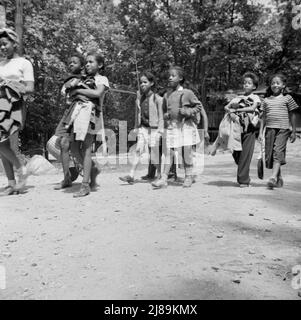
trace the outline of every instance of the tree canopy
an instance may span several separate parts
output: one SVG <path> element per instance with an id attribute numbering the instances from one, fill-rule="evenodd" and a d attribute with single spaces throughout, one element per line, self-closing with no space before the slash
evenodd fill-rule
<path id="1" fill-rule="evenodd" d="M 166 74 L 170 65 L 175 64 L 184 66 L 188 85 L 196 91 L 208 110 L 218 109 L 218 99 L 208 100 L 208 96 L 217 97 L 228 89 L 239 89 L 241 85 L 240 78 L 245 71 L 253 71 L 260 76 L 263 85 L 269 75 L 278 71 L 286 73 L 295 89 L 299 86 L 301 61 L 300 50 L 301 31 L 293 28 L 292 22 L 296 14 L 295 1 L 272 1 L 272 5 L 266 6 L 259 1 L 241 0 L 120 0 L 116 6 L 113 1 L 96 0 L 23 0 L 24 9 L 23 18 L 24 29 L 23 38 L 25 55 L 30 58 L 34 66 L 36 82 L 36 92 L 30 104 L 26 132 L 27 137 L 52 135 L 64 108 L 59 92 L 65 75 L 68 58 L 75 50 L 84 51 L 90 48 L 100 48 L 106 60 L 106 75 L 114 87 L 136 92 L 137 84 L 135 70 L 136 56 L 139 71 L 151 70 L 158 76 L 159 91 L 166 86 Z M 106 109 L 106 124 L 115 119 L 132 121 L 133 96 L 112 93 L 107 100 L 109 104 Z M 8 26 L 14 28 L 16 1 L 4 0 Z"/>

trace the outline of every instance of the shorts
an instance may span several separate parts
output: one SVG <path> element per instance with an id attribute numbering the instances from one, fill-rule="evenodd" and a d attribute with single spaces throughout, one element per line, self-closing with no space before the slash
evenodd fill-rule
<path id="1" fill-rule="evenodd" d="M 67 108 L 64 113 L 61 120 L 60 121 L 56 129 L 55 134 L 57 136 L 61 138 L 62 137 L 69 137 L 71 133 L 70 131 L 70 127 L 69 129 L 67 129 L 68 117 L 70 117 L 70 108 Z"/>
<path id="2" fill-rule="evenodd" d="M 138 148 L 144 152 L 148 152 L 147 148 L 153 148 L 157 146 L 159 147 L 160 137 L 158 133 L 158 129 L 153 129 L 144 127 L 140 127 L 142 128 L 139 128 L 138 135 L 137 148 Z"/>
<path id="3" fill-rule="evenodd" d="M 173 122 L 166 130 L 165 137 L 166 141 L 166 145 L 168 149 L 175 148 L 180 148 L 184 146 L 191 146 L 199 144 L 201 141 L 199 133 L 197 127 L 193 121 L 189 120 L 188 120 L 183 123 L 175 122 Z"/>
<path id="4" fill-rule="evenodd" d="M 280 163 L 280 165 L 285 165 L 286 163 L 286 149 L 288 140 L 291 134 L 291 130 L 289 129 L 266 128 L 265 141 L 265 152 L 266 168 L 271 169 L 273 168 L 274 161 Z"/>

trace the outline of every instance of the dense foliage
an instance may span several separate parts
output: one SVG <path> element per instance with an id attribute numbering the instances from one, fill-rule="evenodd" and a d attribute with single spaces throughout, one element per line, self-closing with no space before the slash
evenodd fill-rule
<path id="1" fill-rule="evenodd" d="M 24 142 L 31 140 L 43 142 L 52 134 L 64 108 L 59 94 L 62 81 L 66 73 L 66 63 L 71 53 L 76 50 L 86 50 L 93 47 L 101 48 L 106 60 L 106 73 L 113 87 L 135 92 L 137 87 L 135 68 L 136 57 L 139 70 L 149 69 L 156 73 L 159 79 L 159 91 L 163 91 L 166 84 L 166 71 L 171 64 L 179 64 L 185 68 L 188 85 L 194 89 L 205 104 L 208 111 L 217 110 L 223 105 L 223 93 L 230 89 L 240 89 L 240 76 L 249 69 L 261 76 L 263 86 L 268 75 L 280 70 L 287 73 L 295 88 L 299 86 L 301 61 L 300 50 L 301 30 L 293 30 L 292 25 L 294 1 L 276 1 L 270 6 L 264 6 L 255 1 L 243 0 L 149 0 L 142 1 L 130 0 L 121 0 L 116 7 L 112 1 L 98 0 L 24 0 L 24 43 L 25 53 L 33 62 L 36 80 L 36 92 L 30 104 L 27 125 L 23 135 Z M 116 119 L 129 121 L 129 127 L 133 122 L 133 94 L 109 93 L 105 110 L 107 125 L 116 125 Z M 15 1 L 5 0 L 8 25 L 14 27 L 15 15 Z"/>

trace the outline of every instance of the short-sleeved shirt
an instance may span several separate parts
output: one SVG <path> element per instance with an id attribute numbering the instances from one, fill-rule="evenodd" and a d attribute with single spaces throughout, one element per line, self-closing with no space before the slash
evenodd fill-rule
<path id="1" fill-rule="evenodd" d="M 34 76 L 33 67 L 30 61 L 26 59 L 23 57 L 16 57 L 18 58 L 13 58 L 8 60 L 6 59 L 0 61 L 0 78 L 2 78 L 6 80 L 18 81 L 33 82 L 34 80 Z"/>
<path id="2" fill-rule="evenodd" d="M 245 96 L 247 99 L 251 99 L 255 105 L 256 102 L 257 104 L 261 104 L 261 101 L 259 96 L 255 94 L 252 93 L 252 94 Z"/>
<path id="3" fill-rule="evenodd" d="M 106 90 L 108 90 L 110 87 L 108 78 L 104 76 L 98 75 L 96 75 L 95 78 L 95 83 L 97 87 L 103 85 L 104 85 Z M 104 93 L 100 99 L 100 106 L 104 105 L 103 104 L 104 99 L 105 95 Z"/>
<path id="4" fill-rule="evenodd" d="M 294 100 L 291 95 L 281 95 L 276 96 L 272 96 L 265 98 L 263 108 L 264 115 L 267 128 L 288 129 L 290 128 L 289 112 L 293 111 L 299 107 Z"/>

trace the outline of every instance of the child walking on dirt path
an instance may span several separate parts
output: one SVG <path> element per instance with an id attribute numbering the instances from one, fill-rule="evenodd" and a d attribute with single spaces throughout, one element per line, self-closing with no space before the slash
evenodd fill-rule
<path id="1" fill-rule="evenodd" d="M 164 126 L 162 104 L 163 99 L 158 94 L 154 93 L 155 81 L 156 83 L 155 76 L 149 72 L 144 72 L 140 79 L 141 83 L 140 87 L 142 94 L 140 97 L 140 90 L 137 94 L 136 107 L 136 121 L 135 128 L 138 129 L 138 140 L 130 174 L 119 178 L 122 181 L 130 184 L 134 184 L 134 175 L 141 158 L 141 156 L 145 151 L 149 151 L 150 155 L 150 161 L 156 168 L 157 174 L 157 178 L 160 178 L 160 169 L 161 161 L 159 153 L 159 146 L 161 135 L 163 134 Z"/>
<path id="2" fill-rule="evenodd" d="M 165 131 L 163 145 L 165 160 L 164 171 L 161 179 L 152 183 L 153 188 L 165 188 L 168 184 L 168 176 L 172 162 L 172 158 L 176 159 L 175 163 L 178 164 L 177 154 L 184 158 L 185 178 L 183 185 L 184 188 L 188 188 L 192 186 L 193 180 L 193 146 L 194 146 L 201 142 L 197 127 L 198 120 L 200 115 L 202 116 L 205 139 L 209 140 L 208 129 L 208 122 L 207 115 L 201 103 L 190 89 L 184 89 L 183 85 L 185 81 L 183 68 L 175 66 L 170 68 L 169 73 L 169 91 L 164 95 L 163 102 L 163 108 L 165 124 Z"/>
<path id="3" fill-rule="evenodd" d="M 109 82 L 107 77 L 100 75 L 104 69 L 104 59 L 100 53 L 95 50 L 88 53 L 86 57 L 85 68 L 87 76 L 83 83 L 77 84 L 81 88 L 72 89 L 70 95 L 72 99 L 78 100 L 74 106 L 70 121 L 68 126 L 72 128 L 74 135 L 74 141 L 72 144 L 72 150 L 81 150 L 75 154 L 78 161 L 83 167 L 83 180 L 79 192 L 75 193 L 73 197 L 78 198 L 89 195 L 90 191 L 96 188 L 96 178 L 100 171 L 92 160 L 92 145 L 95 135 L 99 134 L 102 125 L 101 116 L 101 106 L 102 106 L 106 90 L 109 89 Z"/>
<path id="4" fill-rule="evenodd" d="M 257 127 L 259 123 L 261 100 L 259 96 L 253 93 L 257 88 L 259 84 L 259 79 L 253 72 L 247 72 L 242 76 L 244 94 L 231 100 L 229 104 L 225 107 L 226 115 L 231 123 L 230 130 L 231 130 L 229 138 L 230 139 L 228 147 L 231 149 L 233 157 L 237 166 L 237 182 L 241 188 L 250 186 L 251 179 L 250 178 L 250 168 L 255 146 Z M 211 151 L 210 154 L 214 156 L 218 147 L 221 143 L 222 137 L 219 137 L 215 142 Z"/>
<path id="5" fill-rule="evenodd" d="M 287 78 L 282 74 L 276 74 L 271 77 L 270 86 L 267 91 L 265 102 L 263 106 L 263 118 L 261 123 L 259 139 L 261 140 L 265 139 L 266 168 L 272 169 L 272 175 L 268 181 L 266 186 L 270 189 L 274 189 L 276 187 L 283 187 L 284 182 L 281 173 L 281 166 L 286 165 L 286 149 L 289 138 L 292 143 L 296 141 L 296 115 L 294 111 L 299 107 L 290 94 L 286 94 L 286 90 Z M 265 127 L 265 136 L 263 136 L 264 129 Z"/>
<path id="6" fill-rule="evenodd" d="M 65 98 L 66 109 L 65 110 L 61 120 L 58 125 L 56 129 L 55 135 L 59 138 L 58 142 L 60 147 L 60 157 L 63 169 L 64 177 L 63 181 L 54 187 L 55 190 L 59 190 L 67 188 L 72 186 L 72 181 L 71 174 L 69 170 L 70 156 L 70 147 L 72 142 L 73 134 L 71 128 L 68 128 L 68 118 L 72 112 L 72 108 L 73 104 L 70 98 L 70 89 L 72 88 L 71 84 L 81 80 L 83 75 L 84 63 L 84 57 L 77 53 L 75 53 L 70 57 L 68 65 L 70 74 L 66 79 L 62 88 L 61 93 Z"/>

